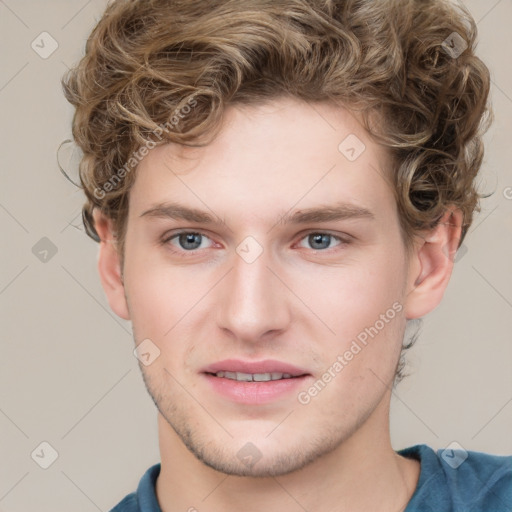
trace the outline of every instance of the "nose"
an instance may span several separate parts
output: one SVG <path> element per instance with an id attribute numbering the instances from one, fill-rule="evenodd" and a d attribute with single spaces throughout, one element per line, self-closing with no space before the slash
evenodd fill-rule
<path id="1" fill-rule="evenodd" d="M 237 253 L 233 254 L 233 269 L 226 275 L 221 284 L 217 307 L 217 324 L 223 330 L 230 333 L 233 338 L 245 342 L 255 342 L 262 341 L 273 335 L 286 329 L 290 321 L 290 293 L 276 275 L 276 265 L 273 264 L 266 250 L 253 262 L 247 261 Z"/>

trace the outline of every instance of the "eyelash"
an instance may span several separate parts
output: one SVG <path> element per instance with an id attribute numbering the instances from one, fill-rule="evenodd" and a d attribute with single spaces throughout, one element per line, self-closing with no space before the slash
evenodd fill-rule
<path id="1" fill-rule="evenodd" d="M 200 249 L 187 250 L 174 248 L 170 242 L 174 239 L 183 234 L 198 234 L 209 239 L 211 237 L 200 231 L 188 231 L 184 230 L 184 231 L 175 232 L 168 236 L 164 235 L 163 239 L 161 240 L 161 244 L 170 247 L 170 251 L 182 257 L 191 257 L 197 253 Z M 339 244 L 333 248 L 327 249 L 311 249 L 312 251 L 329 253 L 330 250 L 335 249 L 335 247 L 342 247 L 349 244 L 350 240 L 331 233 L 322 231 L 310 231 L 302 236 L 299 241 L 301 241 L 313 234 L 318 235 L 327 235 L 339 241 Z M 190 256 L 186 255 L 190 252 Z"/>

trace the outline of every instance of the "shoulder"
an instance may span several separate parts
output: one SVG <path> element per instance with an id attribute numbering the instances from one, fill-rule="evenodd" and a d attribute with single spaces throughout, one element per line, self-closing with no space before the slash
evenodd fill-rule
<path id="1" fill-rule="evenodd" d="M 136 493 L 134 492 L 127 496 L 113 508 L 109 512 L 140 512 L 140 508 L 137 502 Z"/>
<path id="2" fill-rule="evenodd" d="M 454 501 L 470 505 L 476 510 L 503 512 L 512 510 L 512 456 L 501 456 L 475 451 L 461 452 L 461 458 L 467 457 L 459 463 L 458 460 L 454 465 L 449 462 L 441 464 Z M 444 461 L 452 461 L 457 457 L 456 450 L 437 450 L 437 456 Z"/>
<path id="3" fill-rule="evenodd" d="M 156 480 L 160 472 L 160 463 L 159 463 L 152 466 L 145 472 L 140 481 L 137 490 L 129 494 L 109 512 L 161 512 L 156 496 L 155 489 Z"/>
<path id="4" fill-rule="evenodd" d="M 509 512 L 512 508 L 512 456 L 501 456 L 475 451 L 466 451 L 459 446 L 451 448 L 435 450 L 426 445 L 418 445 L 398 451 L 401 456 L 413 457 L 420 461 L 421 465 L 420 476 L 416 490 L 405 512 L 448 510 L 455 512 L 471 510 L 471 512 Z"/>

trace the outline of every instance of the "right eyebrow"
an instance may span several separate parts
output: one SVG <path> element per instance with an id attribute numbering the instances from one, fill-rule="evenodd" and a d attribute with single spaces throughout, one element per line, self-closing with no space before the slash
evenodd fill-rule
<path id="1" fill-rule="evenodd" d="M 221 224 L 221 222 L 208 213 L 199 209 L 186 207 L 177 203 L 159 203 L 144 212 L 139 217 L 147 216 L 161 218 L 167 218 L 207 224 Z"/>

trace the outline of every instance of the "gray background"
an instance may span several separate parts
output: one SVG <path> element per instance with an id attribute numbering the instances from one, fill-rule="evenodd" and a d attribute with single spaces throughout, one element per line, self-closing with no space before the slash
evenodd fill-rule
<path id="1" fill-rule="evenodd" d="M 105 0 L 46 1 L 0 0 L 1 63 L 0 68 L 1 154 L 0 224 L 3 232 L 0 271 L 0 303 L 2 319 L 0 366 L 0 510 L 9 512 L 71 510 L 81 512 L 106 511 L 135 488 L 144 470 L 159 460 L 155 407 L 146 393 L 133 350 L 130 324 L 110 313 L 96 270 L 98 246 L 83 232 L 80 215 L 83 194 L 59 174 L 55 153 L 60 141 L 69 138 L 72 109 L 61 94 L 60 77 L 82 55 L 86 37 L 104 10 Z M 480 44 L 477 51 L 490 68 L 492 76 L 492 102 L 497 120 L 486 136 L 487 150 L 482 172 L 482 189 L 495 193 L 482 203 L 483 209 L 472 226 L 442 305 L 425 319 L 421 338 L 409 354 L 410 376 L 399 385 L 393 397 L 391 423 L 393 448 L 398 449 L 421 442 L 440 449 L 455 441 L 466 449 L 502 454 L 512 454 L 512 345 L 510 332 L 512 328 L 512 183 L 510 135 L 512 131 L 511 0 L 465 1 L 478 23 Z M 45 60 L 31 48 L 32 40 L 40 44 L 39 51 L 50 49 L 50 39 L 40 42 L 44 30 L 58 43 L 58 49 Z M 48 470 L 38 464 L 49 462 L 50 451 L 39 444 L 46 440 L 59 454 Z"/>

